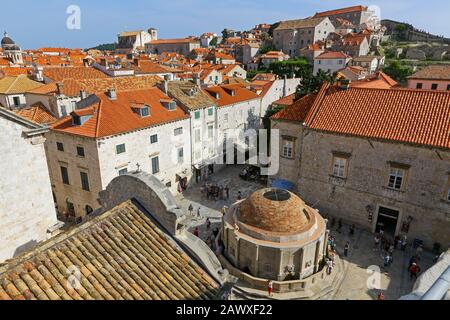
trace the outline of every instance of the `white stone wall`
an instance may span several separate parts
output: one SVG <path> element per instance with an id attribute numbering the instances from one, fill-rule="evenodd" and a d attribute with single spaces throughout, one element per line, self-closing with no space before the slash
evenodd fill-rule
<path id="1" fill-rule="evenodd" d="M 224 106 L 219 107 L 217 112 L 218 122 L 218 129 L 222 130 L 235 129 L 240 129 L 244 130 L 251 126 L 255 123 L 259 124 L 260 120 L 259 108 L 261 100 L 261 97 L 256 99 L 250 100 L 230 105 Z"/>
<path id="2" fill-rule="evenodd" d="M 314 73 L 316 76 L 321 69 L 324 72 L 328 72 L 332 74 L 345 68 L 346 66 L 346 59 L 315 59 L 314 62 Z"/>
<path id="3" fill-rule="evenodd" d="M 119 175 L 119 170 L 127 168 L 128 172 L 135 171 L 139 162 L 140 170 L 152 174 L 152 163 L 151 159 L 158 155 L 160 172 L 154 175 L 165 184 L 171 183 L 170 189 L 172 193 L 176 194 L 178 185 L 176 181 L 176 175 L 183 173 L 190 177 L 191 158 L 190 135 L 190 122 L 187 118 L 186 120 L 178 121 L 125 134 L 102 139 L 98 141 L 99 164 L 101 172 L 101 185 L 105 187 L 116 177 Z M 177 150 L 182 147 L 183 148 L 184 158 L 182 163 L 177 163 Z M 116 154 L 116 145 L 125 144 L 126 152 L 121 154 Z M 150 144 L 150 136 L 158 134 L 158 143 Z M 182 128 L 184 133 L 176 137 L 173 131 L 177 128 Z"/>
<path id="4" fill-rule="evenodd" d="M 0 95 L 0 104 L 4 106 L 6 108 L 12 108 L 10 109 L 16 108 L 21 106 L 25 106 L 27 102 L 24 94 L 13 94 L 9 95 Z M 18 96 L 20 105 L 19 106 L 15 106 L 14 102 L 14 98 Z"/>
<path id="5" fill-rule="evenodd" d="M 2 174 L 0 178 L 0 262 L 13 257 L 36 243 L 47 239 L 47 229 L 57 223 L 56 214 L 52 196 L 49 176 L 44 149 L 43 138 L 38 136 L 33 138 L 26 138 L 22 136 L 23 131 L 28 129 L 10 120 L 0 117 L 0 145 L 2 157 Z"/>
<path id="6" fill-rule="evenodd" d="M 269 90 L 264 96 L 261 101 L 260 112 L 262 118 L 265 115 L 267 110 L 272 103 L 288 95 L 295 93 L 296 89 L 300 83 L 301 79 L 299 78 L 295 78 L 291 79 L 285 79 L 279 79 L 275 81 Z"/>

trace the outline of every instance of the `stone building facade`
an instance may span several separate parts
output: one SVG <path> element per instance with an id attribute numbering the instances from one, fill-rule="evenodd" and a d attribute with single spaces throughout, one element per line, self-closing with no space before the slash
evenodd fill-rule
<path id="1" fill-rule="evenodd" d="M 335 31 L 335 29 L 331 21 L 326 17 L 322 18 L 310 18 L 298 20 L 284 21 L 274 30 L 274 38 L 273 42 L 276 49 L 282 51 L 292 57 L 300 55 L 300 50 L 319 41 L 327 38 L 329 34 Z"/>
<path id="2" fill-rule="evenodd" d="M 74 113 L 69 117 L 64 118 L 53 125 L 52 129 L 47 135 L 46 149 L 52 184 L 59 213 L 76 220 L 89 214 L 99 208 L 98 193 L 102 190 L 116 177 L 131 171 L 140 170 L 154 175 L 174 194 L 179 192 L 180 184 L 189 183 L 191 158 L 190 153 L 190 122 L 187 114 L 175 104 L 175 109 L 167 110 L 160 101 L 166 99 L 168 104 L 170 99 L 157 89 L 157 88 L 117 93 L 117 100 L 111 100 L 105 95 L 100 95 L 99 102 L 102 107 L 94 107 L 92 118 L 81 125 L 73 124 Z M 138 116 L 135 111 L 149 106 L 148 116 Z M 77 111 L 86 113 L 92 110 L 88 107 Z M 144 105 L 136 105 L 136 98 Z M 96 124 L 88 121 L 92 119 Z"/>
<path id="3" fill-rule="evenodd" d="M 272 128 L 280 129 L 280 172 L 270 180 L 280 179 L 287 180 L 296 186 L 296 192 L 308 203 L 313 204 L 325 216 L 332 216 L 357 225 L 373 232 L 383 229 L 388 236 L 407 235 L 410 242 L 418 238 L 430 249 L 436 242 L 446 249 L 450 244 L 450 157 L 448 135 L 448 119 L 443 116 L 450 100 L 450 94 L 443 92 L 387 89 L 330 87 L 324 86 L 319 94 L 320 98 L 312 96 L 290 106 L 272 118 Z M 433 107 L 425 105 L 435 100 Z"/>
<path id="4" fill-rule="evenodd" d="M 15 256 L 41 241 L 46 240 L 51 234 L 53 229 L 58 223 L 54 206 L 51 187 L 45 155 L 44 146 L 46 128 L 26 120 L 7 110 L 0 108 L 0 129 L 2 133 L 0 137 L 3 164 L 2 168 L 3 172 L 0 181 L 0 263 Z"/>
<path id="5" fill-rule="evenodd" d="M 165 39 L 155 40 L 145 44 L 145 51 L 150 54 L 161 54 L 165 52 L 173 52 L 181 54 L 185 56 L 188 56 L 190 52 L 194 49 L 200 48 L 200 42 L 192 38 L 186 38 L 184 39 Z"/>

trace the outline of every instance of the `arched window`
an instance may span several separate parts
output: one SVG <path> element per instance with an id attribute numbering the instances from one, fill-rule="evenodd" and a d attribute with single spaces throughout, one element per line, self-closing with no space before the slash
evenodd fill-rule
<path id="1" fill-rule="evenodd" d="M 92 207 L 88 205 L 86 205 L 85 208 L 86 215 L 90 215 L 93 211 Z"/>

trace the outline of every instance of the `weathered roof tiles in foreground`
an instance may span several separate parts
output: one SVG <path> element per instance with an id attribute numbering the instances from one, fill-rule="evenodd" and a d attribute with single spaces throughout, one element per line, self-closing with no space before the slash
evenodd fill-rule
<path id="1" fill-rule="evenodd" d="M 215 299 L 219 290 L 219 285 L 183 251 L 171 237 L 162 231 L 152 218 L 133 200 L 129 200 L 100 216 L 72 230 L 60 235 L 21 257 L 11 261 L 8 265 L 0 268 L 0 300 L 146 300 L 170 300 Z M 79 285 L 70 286 L 68 280 L 68 267 L 77 266 L 80 272 Z"/>

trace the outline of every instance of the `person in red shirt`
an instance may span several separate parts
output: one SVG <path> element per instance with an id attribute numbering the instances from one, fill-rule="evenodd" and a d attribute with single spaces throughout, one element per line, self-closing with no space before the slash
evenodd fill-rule
<path id="1" fill-rule="evenodd" d="M 269 296 L 272 296 L 273 294 L 273 282 L 271 279 L 268 283 L 268 288 L 267 286 Z"/>
<path id="2" fill-rule="evenodd" d="M 418 263 L 413 262 L 410 268 L 409 267 L 410 277 L 412 280 L 413 278 L 417 279 L 417 276 L 420 271 L 420 267 L 416 264 Z"/>
<path id="3" fill-rule="evenodd" d="M 385 296 L 384 296 L 383 292 L 380 291 L 378 295 L 378 300 L 385 300 Z"/>

